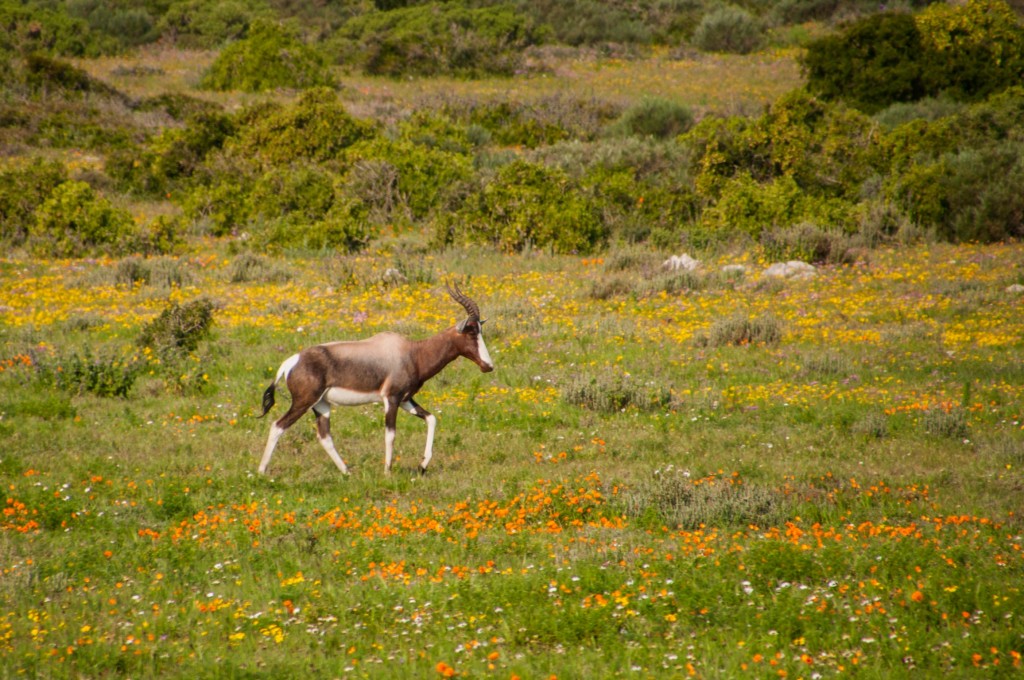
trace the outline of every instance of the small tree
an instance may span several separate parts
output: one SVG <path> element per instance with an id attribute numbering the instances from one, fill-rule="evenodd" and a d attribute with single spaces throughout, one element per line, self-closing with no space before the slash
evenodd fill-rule
<path id="1" fill-rule="evenodd" d="M 235 90 L 258 92 L 276 88 L 292 88 L 301 89 L 320 86 L 335 87 L 336 83 L 324 57 L 316 50 L 302 43 L 296 35 L 279 24 L 264 20 L 253 21 L 248 37 L 226 47 L 203 75 L 200 86 L 205 89 L 224 91 Z"/>
<path id="2" fill-rule="evenodd" d="M 36 212 L 34 224 L 30 227 L 29 242 L 33 251 L 38 255 L 58 257 L 81 257 L 98 254 L 117 254 L 127 252 L 133 246 L 134 232 L 132 216 L 125 210 L 114 207 L 109 201 L 97 193 L 86 182 L 68 181 L 58 186 Z"/>
<path id="3" fill-rule="evenodd" d="M 742 8 L 731 5 L 722 5 L 704 15 L 694 32 L 693 43 L 702 51 L 747 54 L 760 48 L 762 41 L 762 30 L 757 19 Z"/>
<path id="4" fill-rule="evenodd" d="M 885 12 L 869 16 L 855 22 L 839 33 L 823 37 L 809 44 L 802 63 L 808 79 L 808 89 L 827 99 L 842 99 L 864 111 L 873 113 L 893 103 L 915 101 L 925 95 L 925 89 L 921 54 L 922 46 L 921 37 L 913 17 L 907 14 L 894 12 Z"/>

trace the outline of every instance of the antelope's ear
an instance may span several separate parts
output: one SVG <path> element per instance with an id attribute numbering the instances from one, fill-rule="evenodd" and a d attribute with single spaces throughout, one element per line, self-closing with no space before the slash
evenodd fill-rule
<path id="1" fill-rule="evenodd" d="M 466 328 L 469 321 L 469 319 L 465 319 L 456 324 L 456 329 L 458 333 L 462 334 L 466 332 Z"/>

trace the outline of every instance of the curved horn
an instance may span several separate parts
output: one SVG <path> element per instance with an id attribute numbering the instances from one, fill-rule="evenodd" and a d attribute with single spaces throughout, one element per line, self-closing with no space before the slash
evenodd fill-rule
<path id="1" fill-rule="evenodd" d="M 461 304 L 465 309 L 468 315 L 468 320 L 476 321 L 480 321 L 480 313 L 477 304 L 462 292 L 456 283 L 454 289 L 446 282 L 445 284 L 448 292 L 452 299 Z"/>

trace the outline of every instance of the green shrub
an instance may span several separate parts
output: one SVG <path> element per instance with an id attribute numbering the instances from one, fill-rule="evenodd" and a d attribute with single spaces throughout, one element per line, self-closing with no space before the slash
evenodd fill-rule
<path id="1" fill-rule="evenodd" d="M 359 198 L 366 200 L 369 205 L 382 206 L 397 200 L 399 205 L 391 203 L 389 215 L 404 206 L 415 219 L 424 217 L 441 204 L 452 187 L 469 179 L 472 174 L 472 159 L 466 155 L 420 144 L 408 139 L 388 139 L 382 136 L 351 146 L 348 154 L 350 158 L 358 158 L 364 169 L 367 162 L 386 163 L 394 172 L 394 186 L 382 185 L 384 193 L 378 196 L 366 196 L 364 191 L 370 188 L 363 184 L 363 191 L 358 194 Z M 358 179 L 349 172 L 352 181 Z"/>
<path id="2" fill-rule="evenodd" d="M 614 135 L 631 135 L 661 139 L 673 138 L 687 131 L 693 125 L 694 117 L 691 111 L 686 107 L 673 101 L 655 97 L 645 97 L 637 104 L 627 109 L 608 130 Z"/>
<path id="3" fill-rule="evenodd" d="M 73 0 L 67 4 L 70 12 L 76 16 L 86 20 L 92 30 L 117 40 L 120 45 L 126 47 L 134 47 L 155 41 L 160 35 L 155 18 L 146 7 L 118 7 L 111 3 L 100 2 L 96 0 Z"/>
<path id="4" fill-rule="evenodd" d="M 785 25 L 798 24 L 814 21 L 825 21 L 838 16 L 846 17 L 869 14 L 878 11 L 879 4 L 873 0 L 782 0 L 772 6 L 770 13 L 772 18 L 776 23 Z M 923 4 L 931 0 L 914 0 L 904 4 L 915 5 Z"/>
<path id="5" fill-rule="evenodd" d="M 183 215 L 204 231 L 216 236 L 225 236 L 236 232 L 247 224 L 249 213 L 248 196 L 254 182 L 248 178 L 231 175 L 217 176 L 217 180 L 208 185 L 204 184 L 193 187 L 182 199 Z"/>
<path id="6" fill-rule="evenodd" d="M 354 65 L 371 74 L 395 77 L 406 75 L 433 76 L 443 74 L 451 74 L 463 77 L 476 77 L 488 74 L 511 75 L 520 67 L 523 49 L 539 39 L 526 17 L 507 5 L 473 8 L 457 3 L 430 3 L 421 5 L 397 8 L 390 11 L 368 13 L 346 22 L 340 31 L 335 44 L 341 62 Z"/>
<path id="7" fill-rule="evenodd" d="M 900 12 L 884 12 L 865 17 L 854 22 L 838 33 L 824 36 L 808 44 L 802 63 L 808 79 L 808 89 L 827 99 L 842 99 L 866 112 L 875 112 L 897 102 L 916 101 L 926 94 L 924 67 L 921 61 L 922 41 L 917 25 L 911 15 Z"/>
<path id="8" fill-rule="evenodd" d="M 614 413 L 627 410 L 631 408 L 646 412 L 661 410 L 670 406 L 672 397 L 669 388 L 659 381 L 648 381 L 620 371 L 605 370 L 594 375 L 588 374 L 576 374 L 562 390 L 562 398 L 568 403 L 601 413 Z"/>
<path id="9" fill-rule="evenodd" d="M 849 263 L 852 259 L 852 243 L 849 235 L 840 230 L 832 229 L 823 229 L 814 224 L 805 222 L 793 226 L 768 230 L 762 232 L 761 241 L 765 255 L 771 261 L 781 261 L 798 260 L 814 263 L 833 263 L 838 264 Z"/>
<path id="10" fill-rule="evenodd" d="M 313 223 L 292 215 L 270 221 L 256 221 L 251 224 L 251 243 L 254 248 L 268 250 L 337 251 L 343 253 L 352 253 L 363 249 L 376 234 L 368 219 L 368 209 L 360 200 L 340 197 L 336 199 L 331 208 L 321 219 Z"/>
<path id="11" fill-rule="evenodd" d="M 926 432 L 935 436 L 946 438 L 959 439 L 966 438 L 971 432 L 966 410 L 961 407 L 952 407 L 950 408 L 931 408 L 925 411 L 920 422 L 920 427 Z"/>
<path id="12" fill-rule="evenodd" d="M 703 224 L 714 231 L 726 231 L 744 233 L 756 238 L 766 229 L 790 225 L 802 219 L 804 194 L 794 180 L 787 175 L 766 183 L 758 183 L 748 175 L 742 175 L 728 181 L 716 202 L 705 210 L 702 216 Z"/>
<path id="13" fill-rule="evenodd" d="M 975 101 L 1015 85 L 1020 85 L 1024 77 L 1024 26 L 1019 15 L 1003 0 L 969 0 L 962 4 L 935 3 L 916 16 L 916 22 L 921 34 L 926 90 L 928 94 L 946 93 L 954 98 Z"/>
<path id="14" fill-rule="evenodd" d="M 255 17 L 270 17 L 269 9 L 256 2 L 232 0 L 212 3 L 204 0 L 185 0 L 171 5 L 161 19 L 159 25 L 160 32 L 166 36 L 172 37 L 179 46 L 187 48 L 212 49 L 231 41 L 243 39 Z"/>
<path id="15" fill-rule="evenodd" d="M 68 179 L 67 172 L 61 164 L 35 157 L 29 163 L 9 165 L 5 164 L 0 170 L 0 242 L 10 246 L 20 246 L 25 242 L 35 219 L 35 211 L 50 195 L 56 188 Z"/>
<path id="16" fill-rule="evenodd" d="M 195 114 L 184 128 L 167 128 L 154 139 L 142 150 L 131 148 L 113 152 L 108 159 L 106 167 L 108 174 L 129 189 L 141 193 L 161 196 L 177 188 L 197 171 L 211 152 L 221 148 L 229 137 L 236 133 L 235 121 L 230 117 L 219 112 Z"/>
<path id="17" fill-rule="evenodd" d="M 1024 194 L 1021 190 L 1024 180 L 1024 143 L 1005 145 L 996 144 L 944 154 L 935 161 L 915 164 L 893 178 L 889 190 L 892 197 L 922 227 L 934 230 L 943 240 L 991 242 L 1024 236 Z"/>
<path id="18" fill-rule="evenodd" d="M 763 32 L 758 20 L 745 10 L 734 5 L 722 5 L 713 9 L 703 16 L 692 37 L 693 44 L 703 51 L 742 54 L 747 54 L 760 48 L 763 42 Z"/>
<path id="19" fill-rule="evenodd" d="M 622 501 L 626 515 L 638 519 L 641 523 L 656 529 L 666 526 L 674 529 L 695 530 L 710 526 L 746 529 L 751 525 L 763 527 L 776 526 L 785 522 L 792 510 L 792 505 L 783 494 L 764 487 L 740 483 L 731 479 L 692 479 L 688 472 L 669 466 L 623 491 Z"/>
<path id="20" fill-rule="evenodd" d="M 75 394 L 88 393 L 103 397 L 127 397 L 141 371 L 141 364 L 135 356 L 119 356 L 105 351 L 95 356 L 87 346 L 81 353 L 74 352 L 61 356 L 43 357 L 35 365 L 37 378 L 41 383 Z"/>
<path id="21" fill-rule="evenodd" d="M 469 126 L 477 125 L 489 131 L 495 143 L 505 146 L 520 146 L 533 149 L 570 139 L 583 140 L 596 139 L 604 128 L 621 114 L 621 108 L 609 102 L 590 98 L 574 97 L 562 94 L 555 94 L 524 102 L 507 101 L 492 103 L 480 103 L 474 100 L 446 102 L 444 109 L 449 115 Z"/>
<path id="22" fill-rule="evenodd" d="M 744 315 L 735 315 L 714 322 L 708 331 L 699 333 L 694 336 L 694 343 L 700 347 L 719 347 L 729 345 L 741 346 L 750 345 L 776 345 L 781 341 L 783 330 L 783 324 L 778 318 L 772 315 L 765 315 L 751 318 Z"/>
<path id="23" fill-rule="evenodd" d="M 6 0 L 0 3 L 0 26 L 5 27 L 0 33 L 0 51 L 6 50 L 26 54 L 42 53 L 55 56 L 76 57 L 93 57 L 115 52 L 118 47 L 116 40 L 91 31 L 86 21 L 70 17 L 58 3 L 55 8 Z"/>
<path id="24" fill-rule="evenodd" d="M 839 33 L 825 36 L 809 43 L 803 62 L 808 78 L 808 88 L 828 99 L 843 99 L 867 112 L 878 111 L 893 103 L 911 101 L 943 93 L 955 99 L 973 101 L 1019 84 L 1024 76 L 1024 23 L 1003 0 L 970 0 L 963 4 L 935 3 L 915 17 L 899 12 L 886 12 L 865 17 L 846 26 Z"/>
<path id="25" fill-rule="evenodd" d="M 657 230 L 676 233 L 694 220 L 697 211 L 696 198 L 690 185 L 685 179 L 673 182 L 675 173 L 659 175 L 650 174 L 647 179 L 636 177 L 634 170 L 625 168 L 612 170 L 597 166 L 584 176 L 580 182 L 590 203 L 599 212 L 604 230 L 611 238 L 627 243 L 637 243 L 647 241 Z"/>
<path id="26" fill-rule="evenodd" d="M 901 125 L 915 121 L 921 121 L 930 122 L 956 115 L 964 110 L 965 104 L 946 98 L 935 98 L 927 97 L 914 102 L 895 103 L 890 105 L 873 116 L 873 118 L 889 131 Z"/>
<path id="27" fill-rule="evenodd" d="M 189 95 L 181 93 L 162 93 L 141 99 L 135 108 L 140 111 L 162 111 L 172 118 L 179 121 L 185 121 L 198 117 L 214 114 L 221 111 L 221 107 L 217 104 Z"/>
<path id="28" fill-rule="evenodd" d="M 353 118 L 339 101 L 336 92 L 326 88 L 316 88 L 304 93 L 294 105 L 286 107 L 265 107 L 242 112 L 237 121 L 239 134 L 229 146 L 231 152 L 240 157 L 257 159 L 265 166 L 285 165 L 300 159 L 321 162 L 339 158 L 348 147 L 357 142 L 375 136 L 373 124 Z"/>
<path id="29" fill-rule="evenodd" d="M 290 271 L 283 265 L 277 263 L 263 256 L 248 252 L 244 252 L 232 258 L 229 268 L 228 277 L 232 283 L 263 282 L 280 283 L 288 281 L 292 278 Z"/>
<path id="30" fill-rule="evenodd" d="M 246 199 L 246 211 L 248 219 L 258 221 L 271 221 L 284 217 L 293 216 L 300 221 L 310 222 L 320 219 L 330 210 L 335 198 L 335 180 L 332 174 L 315 165 L 308 163 L 271 169 L 256 181 Z"/>
<path id="31" fill-rule="evenodd" d="M 701 217 L 702 226 L 712 234 L 739 232 L 758 238 L 763 231 L 812 222 L 834 230 L 853 231 L 858 223 L 857 203 L 862 199 L 866 181 L 888 170 L 882 137 L 877 125 L 861 113 L 823 101 L 800 89 L 778 99 L 760 119 L 706 119 L 680 139 L 692 151 L 695 190 L 707 205 Z"/>
<path id="32" fill-rule="evenodd" d="M 198 299 L 181 304 L 172 303 L 163 309 L 160 315 L 144 326 L 137 340 L 139 347 L 152 349 L 157 357 L 166 362 L 175 362 L 196 350 L 201 342 L 209 336 L 213 320 L 213 304 L 209 300 Z"/>
<path id="33" fill-rule="evenodd" d="M 200 88 L 223 91 L 238 90 L 246 92 L 258 92 L 278 88 L 303 89 L 324 86 L 333 87 L 337 84 L 324 58 L 317 50 L 302 43 L 294 33 L 271 21 L 259 20 L 253 22 L 247 36 L 223 49 L 201 78 Z"/>
<path id="34" fill-rule="evenodd" d="M 489 244 L 501 250 L 517 252 L 533 247 L 564 253 L 586 253 L 603 246 L 607 236 L 594 207 L 569 180 L 565 173 L 521 160 L 517 160 L 501 168 L 493 179 L 468 195 L 455 213 L 444 217 L 440 223 L 442 230 L 439 236 L 442 243 L 459 242 L 480 242 Z"/>
<path id="35" fill-rule="evenodd" d="M 68 181 L 56 187 L 49 196 L 36 211 L 34 221 L 30 227 L 28 243 L 37 255 L 57 257 L 80 257 L 99 254 L 117 254 L 131 251 L 136 237 L 132 216 L 125 210 L 116 208 L 84 182 Z"/>

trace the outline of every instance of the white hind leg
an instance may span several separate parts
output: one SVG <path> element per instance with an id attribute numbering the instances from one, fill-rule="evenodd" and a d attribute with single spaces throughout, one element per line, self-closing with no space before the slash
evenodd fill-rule
<path id="1" fill-rule="evenodd" d="M 348 475 L 348 468 L 338 453 L 334 445 L 330 432 L 330 408 L 322 401 L 313 408 L 317 415 L 317 432 L 318 440 L 331 459 L 340 471 L 344 474 Z"/>

